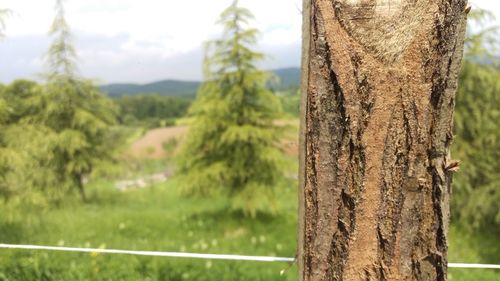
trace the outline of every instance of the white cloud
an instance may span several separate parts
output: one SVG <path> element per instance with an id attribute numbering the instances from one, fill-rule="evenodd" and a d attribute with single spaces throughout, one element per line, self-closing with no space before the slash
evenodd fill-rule
<path id="1" fill-rule="evenodd" d="M 201 42 L 217 34 L 221 29 L 214 24 L 221 11 L 230 4 L 232 0 L 193 0 L 189 1 L 167 0 L 68 0 L 66 4 L 68 21 L 77 35 L 81 32 L 85 33 L 108 36 L 115 36 L 121 34 L 130 34 L 130 47 L 139 41 L 146 41 L 158 43 L 164 48 L 165 55 L 185 52 L 200 46 Z M 37 35 L 45 34 L 52 21 L 54 0 L 5 0 L 5 6 L 15 11 L 15 16 L 9 21 L 8 36 Z M 288 31 L 288 39 L 300 40 L 300 31 L 301 17 L 296 7 L 300 0 L 275 0 L 271 1 L 261 0 L 245 0 L 241 3 L 253 11 L 257 19 L 255 23 L 259 29 L 265 30 L 272 26 L 278 25 L 286 27 L 283 31 Z"/>
<path id="2" fill-rule="evenodd" d="M 491 0 L 471 0 L 470 3 L 473 7 L 476 6 L 485 9 L 487 9 L 495 13 L 498 21 L 499 18 L 500 20 L 500 3 L 499 1 Z"/>
<path id="3" fill-rule="evenodd" d="M 208 39 L 218 37 L 222 28 L 214 23 L 222 10 L 234 0 L 66 0 L 67 18 L 76 36 L 76 42 L 83 74 L 90 77 L 98 77 L 106 81 L 147 81 L 169 77 L 176 78 L 197 79 L 201 78 L 201 44 Z M 7 39 L 0 42 L 0 60 L 11 67 L 0 69 L 0 81 L 6 82 L 20 76 L 25 77 L 42 70 L 39 65 L 28 64 L 23 67 L 21 61 L 33 61 L 42 56 L 46 49 L 48 43 L 46 35 L 53 17 L 55 0 L 0 0 L 0 8 L 7 7 L 14 11 L 14 15 L 7 22 Z M 258 48 L 276 59 L 262 63 L 267 67 L 298 65 L 301 35 L 301 12 L 302 0 L 240 0 L 242 6 L 249 8 L 256 15 L 253 25 L 262 31 Z M 486 0 L 471 0 L 472 4 L 495 12 L 500 19 L 500 1 Z M 283 54 L 290 55 L 288 61 Z"/>
<path id="4" fill-rule="evenodd" d="M 109 69 L 110 73 L 104 75 L 103 79 L 116 81 L 127 64 L 137 66 L 137 61 L 147 61 L 154 57 L 153 62 L 162 62 L 167 65 L 166 61 L 192 53 L 200 48 L 203 42 L 220 34 L 221 27 L 215 24 L 219 14 L 234 0 L 193 0 L 187 1 L 169 0 L 67 0 L 65 6 L 69 23 L 75 33 L 77 48 L 81 59 L 83 74 L 95 76 L 96 65 L 102 65 L 101 69 Z M 274 46 L 299 44 L 301 31 L 301 16 L 298 8 L 302 0 L 241 0 L 241 4 L 251 10 L 257 19 L 252 24 L 263 32 L 260 42 L 262 46 Z M 54 15 L 54 0 L 0 0 L 0 7 L 7 7 L 14 11 L 14 16 L 8 19 L 7 39 L 20 42 L 29 37 L 41 37 L 46 35 Z M 150 77 L 137 73 L 136 80 L 146 80 Z M 195 75 L 186 78 L 201 78 L 197 69 L 192 71 Z M 201 61 L 191 67 L 201 68 Z M 93 71 L 88 74 L 86 70 L 90 65 Z M 117 71 L 111 71 L 114 66 Z M 97 71 L 101 76 L 103 71 Z M 0 77 L 4 82 L 6 77 Z M 41 55 L 44 50 L 39 50 Z M 22 70 L 18 69 L 17 74 Z"/>

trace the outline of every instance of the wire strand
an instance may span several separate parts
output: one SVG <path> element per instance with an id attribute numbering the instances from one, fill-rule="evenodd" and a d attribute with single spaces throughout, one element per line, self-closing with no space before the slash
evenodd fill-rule
<path id="1" fill-rule="evenodd" d="M 248 261 L 269 262 L 294 262 L 295 258 L 280 257 L 258 256 L 233 255 L 215 254 L 186 253 L 182 252 L 170 252 L 148 251 L 123 250 L 107 249 L 84 248 L 62 247 L 46 246 L 24 245 L 0 244 L 0 248 L 11 249 L 40 250 L 58 251 L 75 252 L 100 253 L 109 254 L 120 254 L 133 255 L 152 256 L 167 257 L 186 258 L 207 259 L 230 260 Z"/>
<path id="2" fill-rule="evenodd" d="M 0 244 L 0 248 L 7 249 L 41 250 L 55 251 L 74 252 L 99 253 L 108 254 L 116 254 L 133 255 L 167 257 L 184 258 L 205 259 L 222 260 L 245 261 L 268 262 L 286 262 L 291 263 L 295 262 L 296 258 L 286 257 L 256 256 L 237 255 L 215 254 L 188 253 L 180 252 L 141 251 L 131 250 L 102 249 L 94 248 L 55 247 L 55 246 L 18 245 L 12 244 Z M 492 264 L 478 264 L 456 263 L 449 263 L 447 267 L 454 268 L 487 269 L 500 269 L 500 265 Z"/>

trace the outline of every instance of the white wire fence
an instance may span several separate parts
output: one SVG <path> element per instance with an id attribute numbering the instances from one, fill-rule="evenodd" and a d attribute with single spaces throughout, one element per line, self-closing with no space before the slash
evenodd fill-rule
<path id="1" fill-rule="evenodd" d="M 69 252 L 80 252 L 91 253 L 112 254 L 133 255 L 146 256 L 182 258 L 201 259 L 221 260 L 242 261 L 269 262 L 281 262 L 294 263 L 297 258 L 287 257 L 255 256 L 237 255 L 215 254 L 190 253 L 178 252 L 145 251 L 93 248 L 82 248 L 64 247 L 46 246 L 26 245 L 4 244 L 0 244 L 0 249 L 10 249 L 33 250 L 58 251 Z M 457 263 L 449 263 L 447 267 L 454 268 L 485 269 L 500 269 L 500 265 L 494 264 L 479 264 Z"/>

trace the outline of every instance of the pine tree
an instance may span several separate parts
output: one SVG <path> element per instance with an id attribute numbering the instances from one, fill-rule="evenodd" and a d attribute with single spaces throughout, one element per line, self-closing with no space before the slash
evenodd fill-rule
<path id="1" fill-rule="evenodd" d="M 49 31 L 49 36 L 55 37 L 49 49 L 46 59 L 47 65 L 49 69 L 47 78 L 50 83 L 59 83 L 76 82 L 77 78 L 77 72 L 78 72 L 76 64 L 77 58 L 76 51 L 73 44 L 73 36 L 65 17 L 65 9 L 63 4 L 64 0 L 56 0 L 55 10 L 56 12 L 53 22 Z"/>
<path id="2" fill-rule="evenodd" d="M 283 160 L 282 153 L 278 147 L 280 139 L 280 128 L 273 122 L 280 116 L 281 106 L 276 96 L 265 87 L 270 78 L 270 74 L 257 68 L 256 63 L 264 58 L 263 54 L 254 51 L 250 48 L 256 43 L 258 30 L 245 27 L 253 17 L 250 11 L 237 5 L 239 1 L 234 1 L 221 15 L 218 23 L 224 26 L 223 38 L 206 43 L 205 70 L 205 81 L 199 90 L 196 100 L 188 112 L 193 119 L 184 147 L 179 166 L 180 178 L 187 194 L 206 195 L 222 194 L 230 196 L 232 209 L 242 211 L 247 215 L 255 216 L 259 212 L 272 212 L 275 206 L 273 199 L 283 177 Z"/>
<path id="3" fill-rule="evenodd" d="M 65 17 L 65 11 L 62 0 L 56 0 L 56 15 L 49 33 L 54 39 L 47 54 L 47 83 L 41 107 L 45 108 L 40 120 L 57 134 L 57 140 L 53 147 L 53 159 L 51 163 L 61 187 L 76 187 L 85 201 L 83 178 L 91 173 L 95 165 L 103 161 L 108 161 L 112 159 L 112 144 L 105 141 L 109 127 L 115 124 L 116 109 L 113 103 L 103 95 L 92 83 L 81 78 L 78 73 L 76 52 L 72 42 L 73 37 Z"/>

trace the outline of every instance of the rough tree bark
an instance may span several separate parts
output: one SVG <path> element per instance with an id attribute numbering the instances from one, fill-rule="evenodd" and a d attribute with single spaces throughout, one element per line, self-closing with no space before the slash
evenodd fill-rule
<path id="1" fill-rule="evenodd" d="M 467 0 L 304 0 L 303 90 L 301 136 L 301 182 L 299 252 L 299 281 L 342 280 L 447 280 L 447 239 L 451 175 L 456 165 L 449 155 L 449 147 L 453 139 L 452 124 L 457 79 L 462 56 L 467 13 Z"/>

